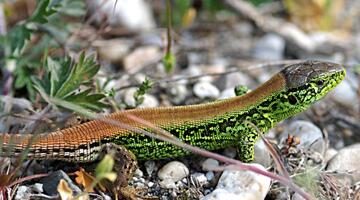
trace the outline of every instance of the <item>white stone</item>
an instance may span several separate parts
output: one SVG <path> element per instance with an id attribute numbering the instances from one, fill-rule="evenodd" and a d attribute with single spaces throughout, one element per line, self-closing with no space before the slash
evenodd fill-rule
<path id="1" fill-rule="evenodd" d="M 226 88 L 230 88 L 234 89 L 236 86 L 240 85 L 249 86 L 254 84 L 253 80 L 247 75 L 241 72 L 237 72 L 226 75 L 225 89 Z"/>
<path id="2" fill-rule="evenodd" d="M 254 163 L 258 163 L 266 167 L 268 167 L 270 166 L 272 162 L 271 157 L 269 151 L 266 146 L 262 139 L 260 139 L 255 143 L 254 148 Z"/>
<path id="3" fill-rule="evenodd" d="M 206 176 L 204 175 L 206 174 L 200 173 L 195 173 L 191 175 L 191 177 L 194 183 L 195 182 L 196 182 L 195 185 L 198 186 L 202 186 L 208 183 L 208 180 Z"/>
<path id="4" fill-rule="evenodd" d="M 176 185 L 174 181 L 170 179 L 167 179 L 160 181 L 159 184 L 161 188 L 171 189 L 175 189 L 176 187 Z"/>
<path id="5" fill-rule="evenodd" d="M 219 89 L 210 83 L 208 82 L 199 82 L 194 85 L 193 91 L 196 96 L 202 99 L 209 98 L 217 98 L 220 94 L 220 93 Z"/>
<path id="6" fill-rule="evenodd" d="M 353 87 L 349 80 L 345 79 L 345 80 L 341 82 L 338 86 L 334 88 L 334 90 L 329 93 L 329 95 L 331 98 L 332 99 L 338 103 L 349 107 L 354 107 L 354 105 L 355 103 L 358 107 L 358 96 L 356 92 L 356 88 Z"/>
<path id="7" fill-rule="evenodd" d="M 31 193 L 31 191 L 29 187 L 25 186 L 19 186 L 16 192 L 15 199 L 16 200 L 30 199 Z"/>
<path id="8" fill-rule="evenodd" d="M 268 33 L 257 41 L 253 53 L 253 57 L 258 59 L 269 60 L 279 60 L 283 59 L 284 52 L 285 48 L 285 40 L 281 37 L 275 34 L 269 33 Z"/>
<path id="9" fill-rule="evenodd" d="M 239 200 L 243 200 L 264 199 L 269 189 L 270 185 L 270 178 L 261 175 L 250 171 L 233 171 L 225 170 L 220 178 L 217 186 L 215 190 L 201 199 L 206 200 L 219 200 L 226 199 Z M 264 170 L 266 169 L 258 164 L 250 164 Z"/>
<path id="10" fill-rule="evenodd" d="M 141 108 L 145 108 L 158 107 L 159 105 L 159 103 L 155 96 L 149 94 L 145 94 L 144 97 L 144 101 L 137 107 Z"/>
<path id="11" fill-rule="evenodd" d="M 205 175 L 208 181 L 211 181 L 214 177 L 214 175 L 215 177 L 214 172 L 210 171 L 205 174 Z"/>
<path id="12" fill-rule="evenodd" d="M 151 63 L 157 62 L 157 60 L 161 57 L 161 53 L 158 47 L 154 46 L 143 46 L 136 49 L 126 56 L 123 61 L 123 65 L 125 70 L 129 73 L 134 73 L 140 70 L 147 65 Z"/>
<path id="13" fill-rule="evenodd" d="M 227 99 L 233 97 L 237 96 L 236 95 L 234 89 L 235 88 L 230 88 L 223 90 L 220 95 L 219 99 Z"/>
<path id="14" fill-rule="evenodd" d="M 216 160 L 211 158 L 207 158 L 202 164 L 201 167 L 202 165 L 202 170 L 207 171 L 212 171 L 209 169 L 216 167 L 220 166 L 219 165 L 219 161 Z"/>
<path id="15" fill-rule="evenodd" d="M 329 148 L 329 150 L 328 148 L 325 154 L 325 161 L 324 159 L 325 163 L 326 163 L 332 159 L 338 152 L 337 150 L 333 148 Z"/>
<path id="16" fill-rule="evenodd" d="M 187 89 L 185 85 L 180 83 L 175 83 L 167 86 L 170 94 L 171 96 L 171 101 L 175 104 L 179 104 L 185 100 L 187 96 Z"/>
<path id="17" fill-rule="evenodd" d="M 111 63 L 120 63 L 124 57 L 130 50 L 130 49 L 133 44 L 133 42 L 129 40 L 117 39 L 111 39 L 109 40 L 100 40 L 94 41 L 92 45 L 97 48 L 99 55 L 102 60 L 108 61 Z"/>
<path id="18" fill-rule="evenodd" d="M 43 184 L 41 183 L 35 183 L 32 188 L 32 190 L 39 193 L 43 193 Z"/>
<path id="19" fill-rule="evenodd" d="M 135 88 L 129 88 L 125 90 L 122 94 L 122 97 L 124 102 L 127 106 L 134 107 L 136 106 L 136 103 L 134 98 L 134 94 L 137 90 L 137 88 L 133 87 Z M 139 105 L 137 106 L 140 108 L 153 107 L 157 107 L 159 104 L 158 100 L 153 96 L 149 94 L 144 94 L 144 101 Z M 115 98 L 118 99 L 118 97 Z"/>
<path id="20" fill-rule="evenodd" d="M 345 172 L 351 172 L 350 174 L 352 175 L 354 182 L 356 182 L 360 181 L 360 144 L 354 144 L 341 149 L 329 162 L 327 168 L 328 171 Z"/>
<path id="21" fill-rule="evenodd" d="M 158 171 L 158 175 L 159 179 L 164 180 L 171 180 L 172 182 L 176 182 L 180 180 L 189 175 L 189 169 L 182 163 L 178 161 L 171 161 L 165 165 Z"/>
<path id="22" fill-rule="evenodd" d="M 156 184 L 153 182 L 148 182 L 147 186 L 151 188 L 152 187 Z"/>
<path id="23" fill-rule="evenodd" d="M 137 178 L 143 177 L 143 173 L 140 169 L 136 169 L 133 175 L 135 177 L 139 177 Z"/>
<path id="24" fill-rule="evenodd" d="M 152 15 L 151 10 L 149 6 L 146 1 L 142 0 L 106 0 L 105 3 L 101 0 L 90 0 L 86 1 L 88 5 L 95 14 L 97 21 L 100 22 L 104 15 L 105 15 L 108 22 L 112 27 L 123 26 L 132 31 L 138 31 L 147 30 L 151 29 L 155 27 L 155 21 Z"/>

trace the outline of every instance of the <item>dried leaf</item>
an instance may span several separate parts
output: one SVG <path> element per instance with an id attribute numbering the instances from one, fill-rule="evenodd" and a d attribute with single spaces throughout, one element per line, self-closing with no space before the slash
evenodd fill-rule
<path id="1" fill-rule="evenodd" d="M 69 187 L 67 182 L 63 179 L 61 179 L 58 185 L 57 189 L 59 193 L 62 200 L 73 200 L 74 198 L 72 194 L 72 191 L 70 187 Z"/>

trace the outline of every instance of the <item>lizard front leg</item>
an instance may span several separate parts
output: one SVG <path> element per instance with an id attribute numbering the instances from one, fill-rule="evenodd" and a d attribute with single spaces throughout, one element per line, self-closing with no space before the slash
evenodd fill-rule
<path id="1" fill-rule="evenodd" d="M 135 155 L 130 151 L 121 145 L 117 145 L 113 143 L 107 143 L 102 145 L 98 159 L 101 160 L 105 155 L 109 154 L 113 157 L 114 161 L 114 166 L 113 171 L 117 172 L 117 177 L 114 183 L 113 183 L 116 187 L 114 191 L 115 195 L 116 194 L 120 193 L 121 197 L 127 199 L 136 199 L 137 197 L 136 191 L 132 188 L 128 188 L 128 182 L 132 177 L 134 172 L 137 168 L 137 161 Z"/>

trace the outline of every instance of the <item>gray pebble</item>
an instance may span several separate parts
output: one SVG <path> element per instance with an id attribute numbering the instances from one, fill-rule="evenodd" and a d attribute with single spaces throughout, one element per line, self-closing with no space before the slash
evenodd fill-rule
<path id="1" fill-rule="evenodd" d="M 214 175 L 215 177 L 214 172 L 210 171 L 205 174 L 205 175 L 208 181 L 211 181 L 214 177 Z"/>
<path id="2" fill-rule="evenodd" d="M 180 180 L 189 175 L 189 169 L 182 163 L 178 161 L 171 161 L 165 165 L 158 171 L 158 175 L 159 179 L 164 180 L 171 180 L 172 182 L 176 182 Z"/>
<path id="3" fill-rule="evenodd" d="M 66 173 L 61 170 L 59 170 L 49 174 L 48 176 L 44 177 L 41 181 L 43 185 L 43 189 L 46 194 L 53 196 L 57 194 L 58 194 L 57 187 L 61 179 L 64 179 L 68 184 L 68 185 L 76 195 L 81 193 L 82 192 L 80 188 L 73 183 L 73 182 Z"/>
<path id="4" fill-rule="evenodd" d="M 128 88 L 130 89 L 126 89 L 123 93 L 123 100 L 126 105 L 131 107 L 135 107 L 136 105 L 135 99 L 134 98 L 134 94 L 137 90 L 137 88 Z M 152 95 L 148 94 L 146 94 L 142 97 L 144 97 L 144 101 L 139 105 L 137 106 L 140 108 L 157 107 L 159 104 L 158 100 Z"/>
<path id="5" fill-rule="evenodd" d="M 267 60 L 279 60 L 283 59 L 284 52 L 285 46 L 285 40 L 281 37 L 275 34 L 269 33 L 268 33 L 257 41 L 253 53 L 253 57 L 258 59 Z"/>
<path id="6" fill-rule="evenodd" d="M 208 82 L 199 82 L 195 84 L 193 88 L 193 91 L 196 96 L 202 99 L 209 98 L 215 99 L 219 97 L 220 93 L 219 89 L 210 83 Z"/>
<path id="7" fill-rule="evenodd" d="M 171 102 L 173 102 L 175 104 L 179 104 L 185 100 L 187 96 L 187 89 L 185 85 L 180 83 L 173 83 L 175 84 L 170 84 L 170 85 L 166 87 L 168 89 L 169 93 L 171 96 Z"/>
<path id="8" fill-rule="evenodd" d="M 247 200 L 260 199 L 264 199 L 269 189 L 270 185 L 270 178 L 261 175 L 250 171 L 245 171 L 225 170 L 220 178 L 217 186 L 215 190 L 201 199 L 206 200 L 213 200 L 232 199 Z M 265 170 L 264 167 L 258 164 L 250 164 L 263 170 Z"/>
<path id="9" fill-rule="evenodd" d="M 211 158 L 207 158 L 202 164 L 201 167 L 202 165 L 202 170 L 207 171 L 212 171 L 209 169 L 216 167 L 220 166 L 219 165 L 219 161 L 216 160 Z"/>
<path id="10" fill-rule="evenodd" d="M 271 165 L 272 162 L 271 157 L 269 151 L 266 146 L 262 139 L 260 139 L 255 143 L 254 148 L 254 163 L 258 163 L 266 167 L 272 166 Z"/>
<path id="11" fill-rule="evenodd" d="M 334 88 L 334 90 L 329 93 L 329 96 L 335 101 L 340 104 L 350 107 L 354 107 L 354 103 L 355 105 L 357 101 L 358 103 L 358 96 L 356 92 L 356 88 L 355 88 L 351 85 L 349 80 L 345 79 L 345 80 L 341 82 L 338 86 Z"/>
<path id="12" fill-rule="evenodd" d="M 223 90 L 220 95 L 219 99 L 226 99 L 231 98 L 236 96 L 234 90 L 234 88 L 229 88 L 224 90 Z"/>
<path id="13" fill-rule="evenodd" d="M 208 180 L 206 176 L 202 173 L 195 173 L 191 175 L 191 180 L 193 185 L 197 187 L 200 187 L 208 183 Z"/>
<path id="14" fill-rule="evenodd" d="M 328 171 L 345 172 L 352 172 L 350 173 L 352 176 L 354 181 L 356 182 L 360 181 L 360 144 L 354 144 L 341 149 L 329 162 L 327 168 Z"/>
<path id="15" fill-rule="evenodd" d="M 16 200 L 30 199 L 31 193 L 31 189 L 29 187 L 25 186 L 21 185 L 23 186 L 19 186 L 16 192 L 15 199 Z"/>

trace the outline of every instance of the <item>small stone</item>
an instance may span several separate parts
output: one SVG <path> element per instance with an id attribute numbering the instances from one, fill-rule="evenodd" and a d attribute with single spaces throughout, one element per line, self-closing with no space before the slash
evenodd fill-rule
<path id="1" fill-rule="evenodd" d="M 158 107 L 159 105 L 159 103 L 155 96 L 148 94 L 146 94 L 142 97 L 144 97 L 144 101 L 137 107 L 141 108 L 145 108 Z"/>
<path id="2" fill-rule="evenodd" d="M 155 21 L 150 7 L 147 1 L 141 0 L 122 0 L 121 3 L 117 4 L 119 2 L 116 0 L 108 0 L 104 2 L 100 0 L 90 0 L 86 2 L 89 7 L 91 12 L 95 14 L 95 20 L 99 23 L 106 19 L 108 24 L 112 27 L 122 26 L 131 31 L 135 31 L 136 32 L 149 30 L 155 27 Z"/>
<path id="3" fill-rule="evenodd" d="M 154 186 L 155 184 L 155 183 L 150 181 L 150 182 L 147 183 L 147 186 L 150 188 Z"/>
<path id="4" fill-rule="evenodd" d="M 200 187 L 208 183 L 208 181 L 206 177 L 203 173 L 195 173 L 191 175 L 191 179 L 194 186 L 199 187 L 200 185 Z"/>
<path id="5" fill-rule="evenodd" d="M 130 89 L 126 89 L 123 93 L 123 100 L 126 105 L 130 107 L 134 107 L 136 106 L 136 102 L 134 98 L 134 94 L 137 90 L 137 88 L 128 88 Z M 153 107 L 157 107 L 159 104 L 158 100 L 153 96 L 149 94 L 144 94 L 143 97 L 144 97 L 144 101 L 139 105 L 137 106 L 140 108 Z"/>
<path id="6" fill-rule="evenodd" d="M 242 36 L 248 36 L 248 37 L 252 36 L 252 34 L 254 30 L 254 29 L 253 25 L 248 22 L 242 21 L 244 22 L 237 23 L 234 28 L 236 32 L 237 32 Z"/>
<path id="7" fill-rule="evenodd" d="M 360 144 L 354 144 L 341 149 L 329 162 L 327 168 L 328 171 L 345 172 L 350 172 L 350 173 L 353 178 L 354 182 L 356 182 L 360 181 Z"/>
<path id="8" fill-rule="evenodd" d="M 357 101 L 358 103 L 358 97 L 357 93 L 356 88 L 353 87 L 350 82 L 346 77 L 345 80 L 341 82 L 338 86 L 334 88 L 334 90 L 329 93 L 329 95 L 333 100 L 342 105 L 350 107 L 354 107 L 354 103 L 355 105 Z"/>
<path id="9" fill-rule="evenodd" d="M 205 175 L 208 181 L 213 181 L 211 180 L 215 177 L 214 172 L 210 171 L 205 174 Z"/>
<path id="10" fill-rule="evenodd" d="M 8 107 L 12 109 L 10 110 L 13 112 L 21 112 L 25 110 L 25 109 L 29 110 L 33 110 L 33 108 L 31 102 L 24 98 L 17 98 L 9 96 L 2 96 L 0 99 L 1 102 L 5 104 L 4 107 Z M 11 105 L 8 105 L 9 103 Z"/>
<path id="11" fill-rule="evenodd" d="M 208 82 L 199 82 L 194 85 L 193 91 L 196 96 L 202 99 L 209 98 L 217 99 L 216 98 L 220 95 L 220 93 L 219 89 L 210 83 Z"/>
<path id="12" fill-rule="evenodd" d="M 25 186 L 19 186 L 16 192 L 15 199 L 16 200 L 30 199 L 31 193 L 31 189 L 29 187 Z"/>
<path id="13" fill-rule="evenodd" d="M 272 166 L 271 165 L 272 162 L 271 157 L 269 151 L 266 146 L 262 139 L 260 139 L 255 143 L 254 148 L 254 163 L 258 163 L 266 167 Z"/>
<path id="14" fill-rule="evenodd" d="M 282 60 L 284 55 L 285 45 L 285 40 L 281 37 L 277 35 L 272 33 L 268 33 L 257 41 L 253 53 L 253 57 L 262 60 Z"/>
<path id="15" fill-rule="evenodd" d="M 136 169 L 133 175 L 134 177 L 138 177 L 139 178 L 143 177 L 144 174 L 143 173 L 140 169 Z"/>
<path id="16" fill-rule="evenodd" d="M 39 193 L 43 193 L 43 184 L 39 183 L 35 183 L 32 188 L 32 190 Z"/>
<path id="17" fill-rule="evenodd" d="M 261 175 L 250 171 L 233 171 L 225 170 L 220 178 L 217 186 L 215 190 L 211 193 L 202 198 L 203 200 L 232 199 L 247 200 L 260 199 L 264 199 L 269 189 L 270 185 L 270 178 Z M 258 164 L 250 164 L 256 167 L 265 170 L 265 168 Z"/>
<path id="18" fill-rule="evenodd" d="M 233 147 L 228 147 L 230 148 L 226 148 L 223 153 L 226 157 L 233 158 L 235 158 L 237 154 L 237 149 Z"/>
<path id="19" fill-rule="evenodd" d="M 202 164 L 202 170 L 207 171 L 211 171 L 211 168 L 218 167 L 219 165 L 219 161 L 216 160 L 211 158 L 207 158 Z"/>
<path id="20" fill-rule="evenodd" d="M 154 46 L 144 46 L 136 49 L 131 53 L 124 58 L 123 65 L 125 70 L 129 73 L 134 73 L 140 70 L 144 67 L 153 62 L 156 62 L 159 57 L 160 57 L 161 53 L 158 47 Z"/>
<path id="21" fill-rule="evenodd" d="M 175 182 L 171 179 L 165 179 L 159 182 L 160 187 L 168 189 L 175 189 L 176 187 L 176 186 Z"/>
<path id="22" fill-rule="evenodd" d="M 152 161 L 147 161 L 144 163 L 146 171 L 149 177 L 150 176 L 151 176 L 154 171 L 156 167 L 155 162 L 151 160 Z"/>
<path id="23" fill-rule="evenodd" d="M 302 196 L 297 193 L 296 193 L 292 196 L 291 200 L 306 200 L 306 199 L 302 197 Z"/>
<path id="24" fill-rule="evenodd" d="M 338 152 L 336 149 L 330 148 L 326 151 L 325 156 L 325 161 L 326 163 L 332 159 Z"/>
<path id="25" fill-rule="evenodd" d="M 169 94 L 171 95 L 171 99 L 169 100 L 175 104 L 179 104 L 186 100 L 187 94 L 187 89 L 185 85 L 180 83 L 175 83 L 167 86 Z"/>
<path id="26" fill-rule="evenodd" d="M 93 42 L 93 46 L 95 46 L 96 47 L 100 57 L 103 60 L 109 61 L 111 63 L 116 63 L 114 64 L 121 63 L 121 62 L 126 54 L 130 51 L 130 49 L 133 44 L 133 42 L 129 40 L 117 39 L 112 39 L 108 40 L 98 40 Z"/>
<path id="27" fill-rule="evenodd" d="M 176 198 L 177 197 L 177 193 L 174 191 L 171 192 L 171 197 Z"/>
<path id="28" fill-rule="evenodd" d="M 220 95 L 219 99 L 226 99 L 231 98 L 236 96 L 235 91 L 234 93 L 234 88 L 230 88 L 223 90 Z"/>
<path id="29" fill-rule="evenodd" d="M 180 180 L 189 175 L 189 169 L 182 163 L 178 161 L 171 161 L 165 165 L 158 171 L 158 175 L 159 179 L 164 180 L 171 180 L 174 182 L 176 182 Z"/>
<path id="30" fill-rule="evenodd" d="M 300 146 L 304 147 L 305 149 L 309 149 L 320 153 L 323 154 L 326 146 L 325 142 L 323 139 L 323 135 L 321 130 L 316 126 L 312 123 L 307 121 L 302 120 L 298 120 L 293 122 L 292 122 L 288 128 L 284 130 L 282 134 L 281 135 L 282 140 L 285 140 L 288 136 L 288 134 L 296 136 L 300 138 Z"/>
<path id="31" fill-rule="evenodd" d="M 249 86 L 254 84 L 253 80 L 247 75 L 243 73 L 239 72 L 235 72 L 237 73 L 233 73 L 226 75 L 225 80 L 225 88 L 232 88 L 234 90 L 235 87 L 239 85 Z"/>
<path id="32" fill-rule="evenodd" d="M 49 174 L 48 176 L 44 177 L 41 181 L 43 185 L 43 189 L 46 194 L 53 196 L 57 194 L 58 194 L 58 192 L 57 187 L 61 179 L 64 179 L 68 184 L 68 185 L 76 195 L 81 193 L 82 192 L 80 188 L 73 183 L 73 182 L 67 174 L 61 170 L 59 170 Z"/>

